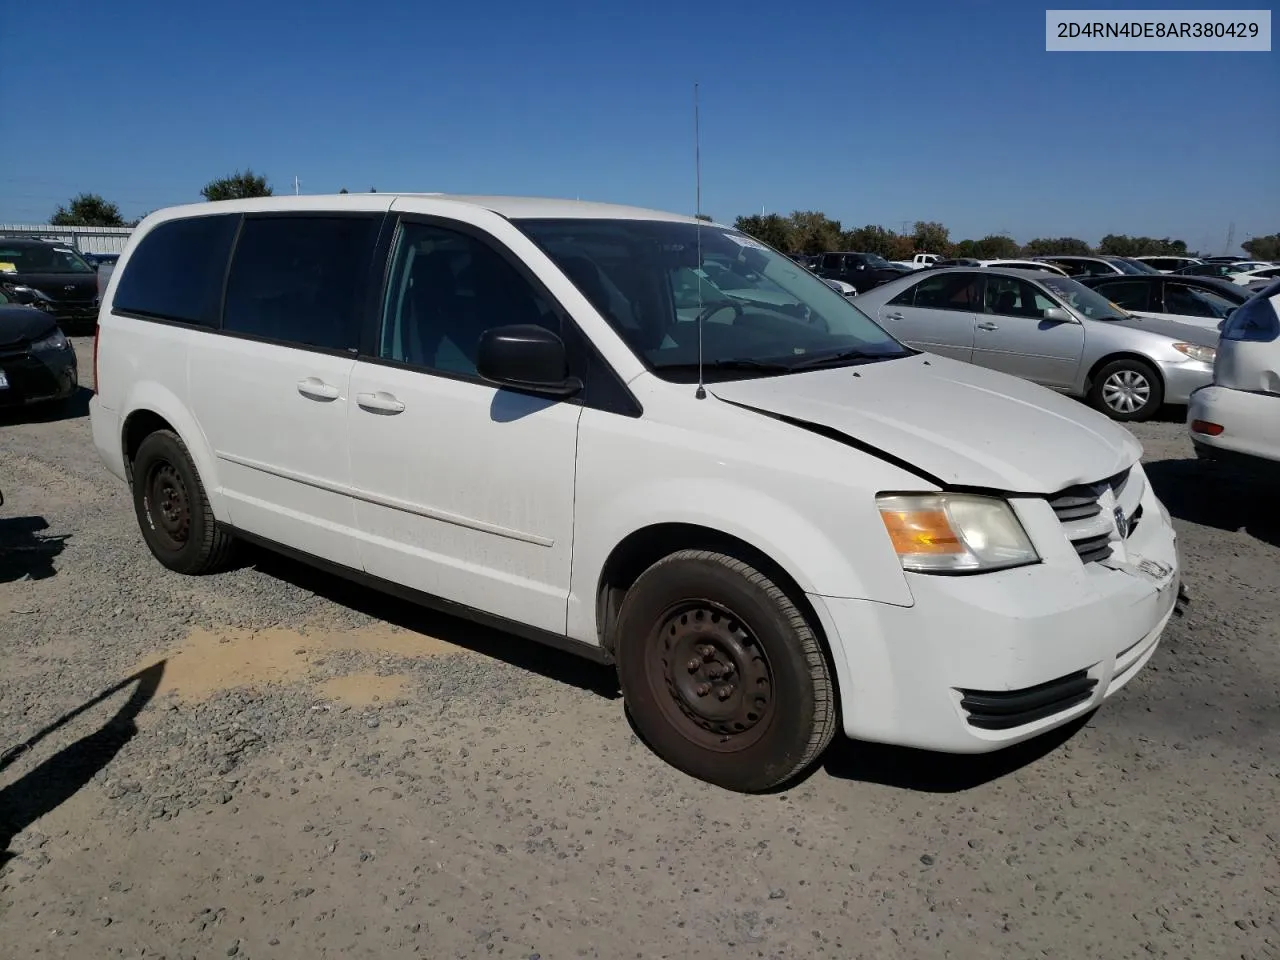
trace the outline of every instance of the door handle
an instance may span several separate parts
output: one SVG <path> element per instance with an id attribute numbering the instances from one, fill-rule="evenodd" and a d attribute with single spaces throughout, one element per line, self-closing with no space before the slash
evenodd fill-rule
<path id="1" fill-rule="evenodd" d="M 330 400 L 337 399 L 340 395 L 340 388 L 328 384 L 316 377 L 308 377 L 297 381 L 297 389 L 300 394 L 318 400 Z"/>
<path id="2" fill-rule="evenodd" d="M 982 330 L 991 331 L 999 329 L 997 324 L 990 322 L 982 322 L 977 324 L 977 328 Z"/>
<path id="3" fill-rule="evenodd" d="M 903 320 L 905 316 L 898 312 L 886 314 L 886 319 L 893 320 Z"/>
<path id="4" fill-rule="evenodd" d="M 399 413 L 404 410 L 405 404 L 393 395 L 383 391 L 372 393 L 358 393 L 356 399 L 359 406 L 372 412 L 391 414 Z"/>

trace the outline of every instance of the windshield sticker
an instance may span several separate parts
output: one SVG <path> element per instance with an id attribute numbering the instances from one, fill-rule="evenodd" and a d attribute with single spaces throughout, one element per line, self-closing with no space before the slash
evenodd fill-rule
<path id="1" fill-rule="evenodd" d="M 0 261 L 0 273 L 18 273 L 17 268 L 15 264 L 11 262 L 6 262 Z"/>
<path id="2" fill-rule="evenodd" d="M 748 236 L 740 234 L 727 233 L 723 235 L 728 239 L 740 245 L 740 246 L 764 250 L 768 249 L 765 245 Z"/>

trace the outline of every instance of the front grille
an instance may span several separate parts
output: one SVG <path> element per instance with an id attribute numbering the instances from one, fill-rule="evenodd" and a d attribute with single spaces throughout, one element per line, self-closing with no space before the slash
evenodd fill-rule
<path id="1" fill-rule="evenodd" d="M 1035 686 L 1012 691 L 986 691 L 961 689 L 961 706 L 966 712 L 968 725 L 985 730 L 1007 730 L 1058 714 L 1089 700 L 1098 682 L 1096 678 L 1089 677 L 1086 671 L 1082 670 Z"/>
<path id="2" fill-rule="evenodd" d="M 1139 501 L 1143 493 L 1142 482 L 1132 482 L 1136 473 L 1141 478 L 1140 468 L 1136 467 L 1095 483 L 1073 486 L 1050 497 L 1048 501 L 1082 563 L 1092 563 L 1107 559 L 1113 552 L 1112 544 L 1116 535 L 1116 522 L 1109 509 L 1104 511 L 1102 500 L 1110 490 L 1109 502 L 1121 507 L 1127 519 L 1128 534 L 1131 534 L 1141 511 Z"/>

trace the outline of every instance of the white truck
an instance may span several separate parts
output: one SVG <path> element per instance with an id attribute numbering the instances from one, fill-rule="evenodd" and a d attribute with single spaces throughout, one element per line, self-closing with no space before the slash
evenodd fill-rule
<path id="1" fill-rule="evenodd" d="M 893 263 L 898 264 L 913 270 L 919 270 L 930 266 L 942 259 L 941 255 L 929 253 L 917 253 L 909 260 L 892 261 Z"/>

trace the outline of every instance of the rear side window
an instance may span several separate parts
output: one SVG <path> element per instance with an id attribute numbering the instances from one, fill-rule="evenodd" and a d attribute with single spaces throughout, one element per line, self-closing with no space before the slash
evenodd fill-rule
<path id="1" fill-rule="evenodd" d="M 1100 283 L 1093 288 L 1114 303 L 1129 311 L 1145 311 L 1150 309 L 1152 285 L 1144 281 L 1136 280 L 1122 280 L 1114 282 Z"/>
<path id="2" fill-rule="evenodd" d="M 282 216 L 246 218 L 241 231 L 227 284 L 222 330 L 289 344 L 331 350 L 357 349 L 369 285 L 370 268 L 382 216 Z"/>
<path id="3" fill-rule="evenodd" d="M 217 325 L 227 261 L 240 218 L 239 214 L 207 216 L 168 221 L 157 226 L 142 239 L 128 260 L 117 286 L 112 307 L 115 311 L 153 318 L 212 327 Z"/>

